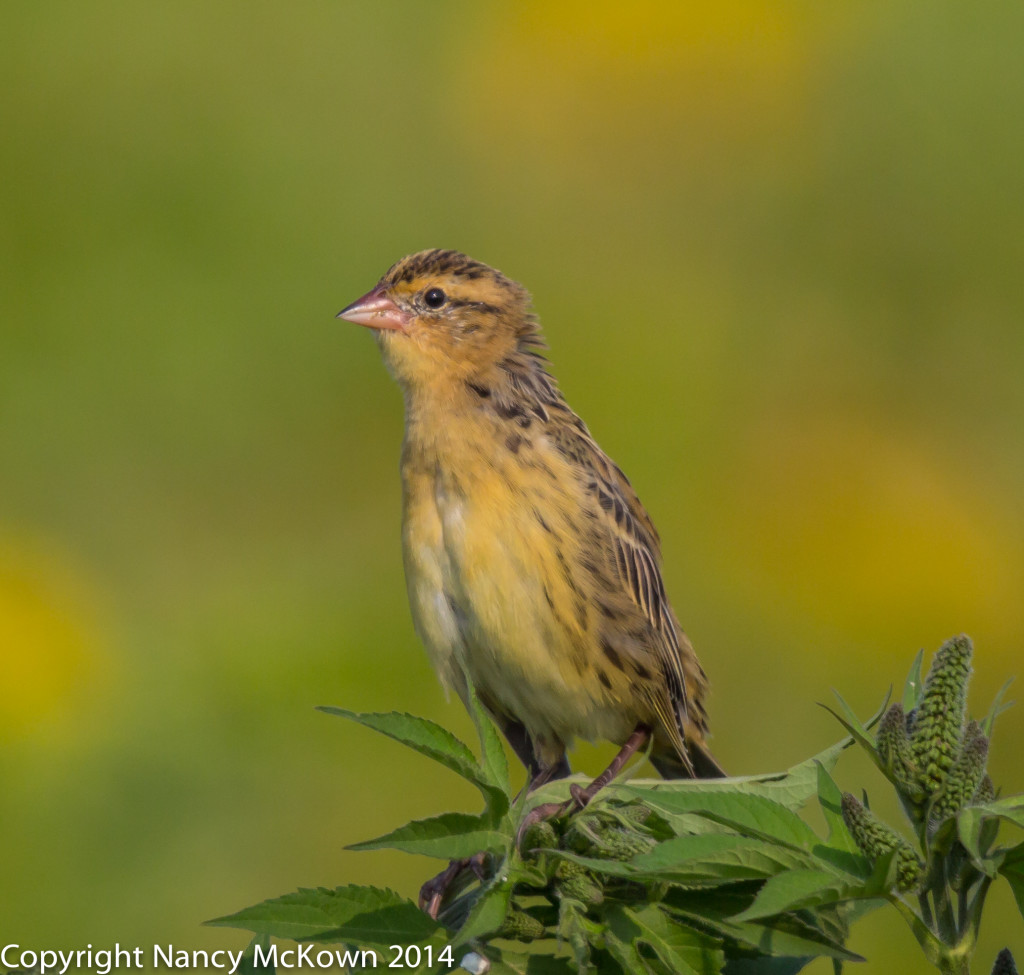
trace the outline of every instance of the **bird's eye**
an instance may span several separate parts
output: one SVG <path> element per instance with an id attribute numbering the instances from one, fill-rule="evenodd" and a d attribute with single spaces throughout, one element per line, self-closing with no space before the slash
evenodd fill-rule
<path id="1" fill-rule="evenodd" d="M 436 309 L 445 304 L 447 297 L 441 289 L 437 288 L 432 288 L 425 293 L 424 298 L 426 305 L 432 309 Z"/>

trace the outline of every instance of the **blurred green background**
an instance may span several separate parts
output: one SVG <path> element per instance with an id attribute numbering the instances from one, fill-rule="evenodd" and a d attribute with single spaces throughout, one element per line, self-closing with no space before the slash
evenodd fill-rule
<path id="1" fill-rule="evenodd" d="M 461 705 L 446 701 L 410 628 L 399 549 L 401 401 L 367 332 L 332 318 L 401 255 L 428 246 L 456 247 L 497 266 L 532 289 L 562 386 L 601 444 L 629 473 L 662 532 L 668 589 L 713 681 L 714 751 L 733 772 L 785 768 L 838 738 L 838 726 L 817 706 L 835 685 L 864 714 L 904 675 L 915 651 L 964 630 L 976 639 L 975 712 L 1020 665 L 1024 633 L 1024 113 L 1021 4 L 591 3 L 48 3 L 8 0 L 0 8 L 0 703 L 0 938 L 39 948 L 121 944 L 241 947 L 245 934 L 201 928 L 199 922 L 306 884 L 375 883 L 413 894 L 435 861 L 341 849 L 413 818 L 478 804 L 471 788 L 384 739 L 313 711 L 314 704 L 420 712 L 469 735 Z M 927 971 L 908 930 L 880 912 L 854 930 L 865 972 Z M 1020 707 L 1000 722 L 992 764 L 997 784 L 1022 790 Z M 1024 943 L 1024 929 L 1007 890 L 995 890 L 980 955 Z M 843 760 L 841 782 L 882 797 L 879 782 L 858 759 Z M 607 750 L 578 748 L 576 765 L 596 772 Z"/>

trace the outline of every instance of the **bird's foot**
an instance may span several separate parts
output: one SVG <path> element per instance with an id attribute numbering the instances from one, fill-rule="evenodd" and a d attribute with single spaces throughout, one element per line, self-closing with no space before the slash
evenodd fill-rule
<path id="1" fill-rule="evenodd" d="M 485 853 L 481 852 L 467 858 L 452 860 L 447 868 L 423 884 L 419 894 L 419 907 L 433 919 L 437 919 L 445 895 L 452 884 L 465 870 L 470 869 L 480 881 L 485 879 L 484 867 Z"/>
<path id="2" fill-rule="evenodd" d="M 544 803 L 533 808 L 524 818 L 517 832 L 515 845 L 521 850 L 523 840 L 530 827 L 545 820 L 560 818 L 565 815 L 580 811 L 586 807 L 592 800 L 622 769 L 631 756 L 650 739 L 650 730 L 645 726 L 638 726 L 623 745 L 606 769 L 584 789 L 575 783 L 570 784 L 569 789 L 571 798 L 563 803 Z"/>
<path id="3" fill-rule="evenodd" d="M 582 788 L 576 784 L 572 784 L 570 788 L 571 798 L 564 802 L 552 802 L 540 804 L 529 811 L 520 825 L 516 835 L 516 847 L 521 850 L 524 839 L 530 828 L 538 823 L 554 819 L 558 819 L 581 810 L 587 805 L 592 797 L 587 795 L 588 790 Z"/>

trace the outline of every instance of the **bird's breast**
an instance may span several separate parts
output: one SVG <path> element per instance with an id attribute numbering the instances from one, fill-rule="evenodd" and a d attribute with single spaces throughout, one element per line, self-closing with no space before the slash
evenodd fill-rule
<path id="1" fill-rule="evenodd" d="M 587 714 L 605 691 L 597 686 L 589 696 L 586 688 L 597 681 L 587 662 L 593 639 L 592 601 L 586 589 L 580 549 L 583 530 L 575 477 L 540 438 L 529 439 L 520 433 L 484 436 L 472 430 L 424 445 L 408 436 L 403 457 L 405 561 L 410 602 L 417 629 L 443 682 L 461 691 L 463 672 L 485 696 L 532 728 L 565 737 L 588 727 Z"/>

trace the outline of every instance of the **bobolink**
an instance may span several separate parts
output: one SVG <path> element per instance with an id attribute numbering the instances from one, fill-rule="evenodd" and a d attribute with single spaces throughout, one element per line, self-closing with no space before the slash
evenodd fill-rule
<path id="1" fill-rule="evenodd" d="M 706 747 L 705 674 L 666 597 L 661 575 L 659 539 L 653 524 L 625 475 L 598 447 L 582 420 L 568 407 L 541 354 L 543 344 L 527 291 L 499 272 L 460 253 L 434 249 L 414 254 L 396 263 L 370 292 L 343 310 L 338 317 L 371 327 L 405 399 L 405 435 L 401 463 L 404 496 L 403 557 L 414 624 L 442 681 L 467 700 L 467 677 L 530 772 L 532 786 L 569 772 L 564 750 L 576 736 L 625 744 L 621 759 L 652 736 L 651 761 L 664 777 L 723 775 Z"/>

